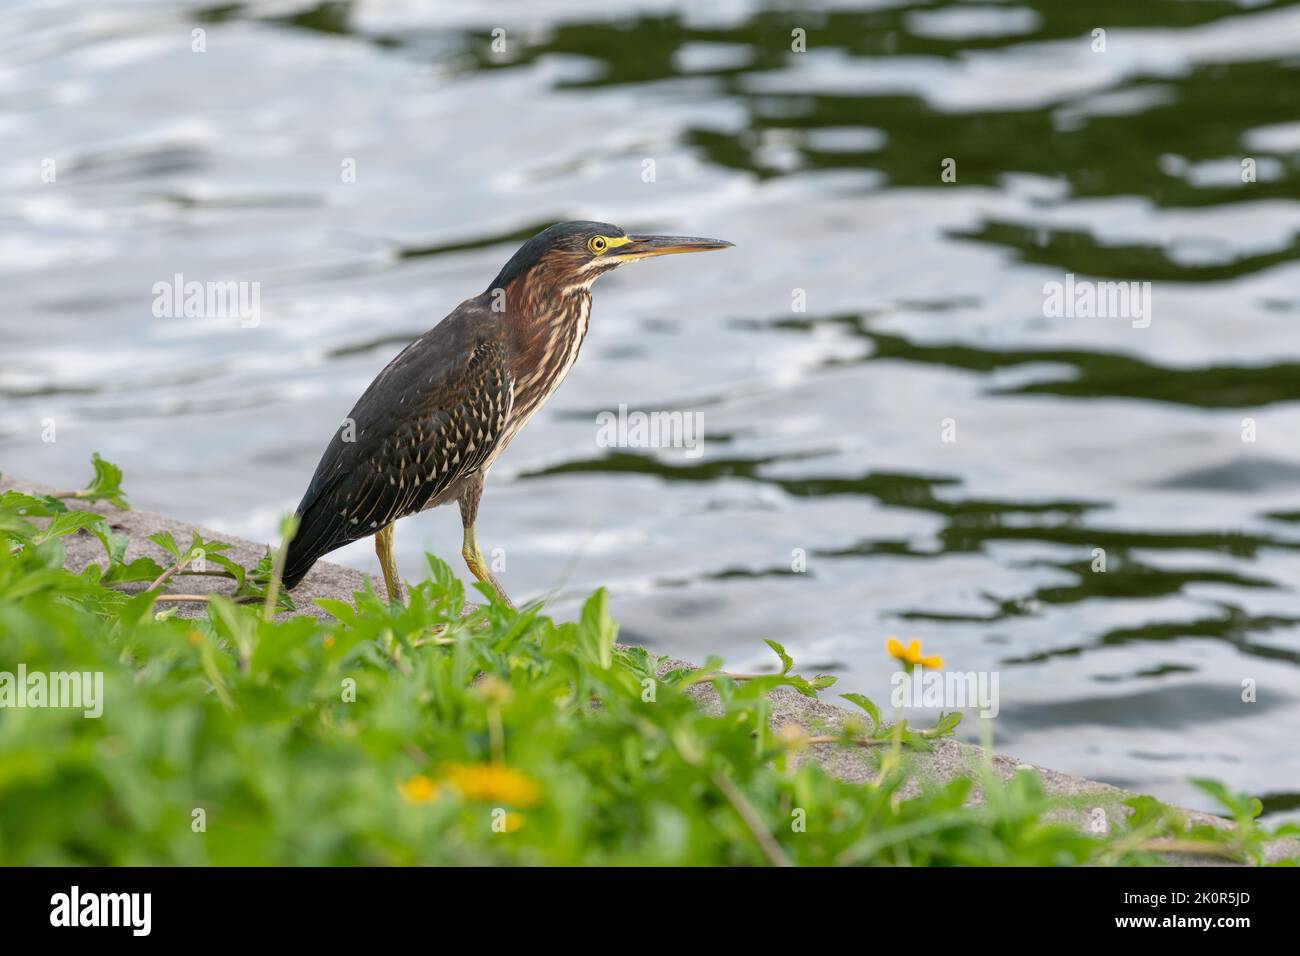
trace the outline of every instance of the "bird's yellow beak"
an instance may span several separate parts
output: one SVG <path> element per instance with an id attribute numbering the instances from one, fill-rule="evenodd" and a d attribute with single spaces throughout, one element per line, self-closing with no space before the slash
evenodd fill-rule
<path id="1" fill-rule="evenodd" d="M 631 261 L 663 255 L 719 250 L 732 247 L 733 243 L 721 240 L 693 237 L 665 236 L 627 236 L 625 242 L 610 250 L 609 256 L 620 260 Z"/>

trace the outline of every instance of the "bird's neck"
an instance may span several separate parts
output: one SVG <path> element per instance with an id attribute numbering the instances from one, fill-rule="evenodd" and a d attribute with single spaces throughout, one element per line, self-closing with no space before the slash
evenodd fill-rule
<path id="1" fill-rule="evenodd" d="M 529 415 L 556 390 L 576 360 L 587 331 L 591 305 L 590 283 L 559 288 L 548 287 L 542 282 L 525 280 L 508 293 L 507 304 L 512 341 L 511 358 L 515 382 L 515 408 Z"/>

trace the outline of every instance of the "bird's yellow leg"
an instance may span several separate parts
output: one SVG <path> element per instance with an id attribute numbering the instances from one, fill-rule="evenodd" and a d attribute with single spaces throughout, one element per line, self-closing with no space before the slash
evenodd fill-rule
<path id="1" fill-rule="evenodd" d="M 504 603 L 513 610 L 513 604 L 487 565 L 478 546 L 474 525 L 465 526 L 462 553 L 470 572 L 480 581 L 490 583 Z"/>
<path id="2" fill-rule="evenodd" d="M 404 600 L 401 582 L 398 574 L 393 549 L 394 529 L 391 523 L 375 534 L 375 540 L 376 552 L 379 559 L 389 600 L 399 602 Z"/>

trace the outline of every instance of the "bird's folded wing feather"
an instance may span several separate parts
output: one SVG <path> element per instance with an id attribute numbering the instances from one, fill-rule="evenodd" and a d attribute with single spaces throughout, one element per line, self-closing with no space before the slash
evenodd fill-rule
<path id="1" fill-rule="evenodd" d="M 291 550 L 303 556 L 321 554 L 374 532 L 400 517 L 419 511 L 426 503 L 483 465 L 503 432 L 513 401 L 513 386 L 503 345 L 493 336 L 493 322 L 475 314 L 462 315 L 465 305 L 398 355 L 368 388 L 332 440 L 298 509 L 300 525 Z"/>

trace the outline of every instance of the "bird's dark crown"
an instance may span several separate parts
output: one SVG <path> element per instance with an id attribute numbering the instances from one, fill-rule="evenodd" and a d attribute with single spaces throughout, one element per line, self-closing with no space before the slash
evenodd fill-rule
<path id="1" fill-rule="evenodd" d="M 489 288 L 505 288 L 533 267 L 550 251 L 561 250 L 579 255 L 588 254 L 587 244 L 593 236 L 623 238 L 627 235 L 621 228 L 609 223 L 593 221 L 567 221 L 548 227 L 525 242 L 509 260 Z"/>

